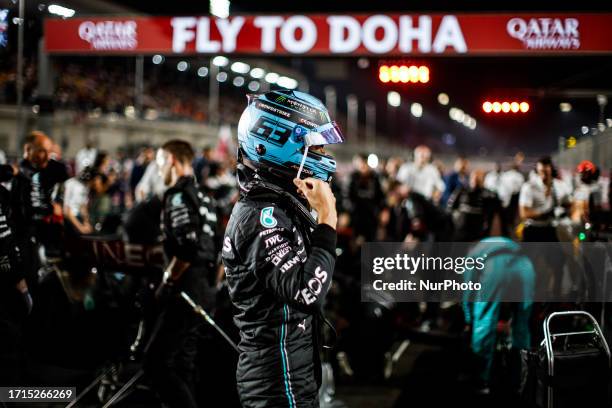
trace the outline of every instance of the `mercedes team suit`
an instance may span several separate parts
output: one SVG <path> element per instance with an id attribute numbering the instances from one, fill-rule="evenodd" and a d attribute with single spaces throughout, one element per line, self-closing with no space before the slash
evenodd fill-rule
<path id="1" fill-rule="evenodd" d="M 212 200 L 201 192 L 196 186 L 195 177 L 185 176 L 179 179 L 175 185 L 167 190 L 163 198 L 162 227 L 164 238 L 164 251 L 168 261 L 174 257 L 191 264 L 173 285 L 172 293 L 165 300 L 164 309 L 157 324 L 159 329 L 147 353 L 147 367 L 164 402 L 172 407 L 188 408 L 197 407 L 193 392 L 195 377 L 195 361 L 202 320 L 179 295 L 183 290 L 197 303 L 209 311 L 214 307 L 215 294 L 214 290 L 215 268 L 218 254 L 217 247 L 217 219 Z"/>
<path id="2" fill-rule="evenodd" d="M 242 186 L 241 198 L 234 207 L 223 241 L 222 258 L 232 301 L 236 308 L 235 322 L 240 330 L 240 355 L 237 370 L 237 384 L 241 402 L 244 408 L 305 407 L 318 407 L 318 389 L 320 385 L 319 330 L 322 303 L 330 287 L 335 263 L 336 231 L 326 223 L 317 225 L 302 203 L 276 185 L 255 177 Z"/>
<path id="3" fill-rule="evenodd" d="M 4 187 L 0 185 L 0 385 L 19 385 L 21 370 L 23 366 L 21 345 L 22 341 L 21 327 L 24 317 L 30 312 L 32 304 L 28 292 L 22 293 L 15 287 L 23 278 L 19 250 L 14 239 L 14 225 L 12 221 L 10 202 L 10 194 Z"/>
<path id="4" fill-rule="evenodd" d="M 46 250 L 55 249 L 63 243 L 61 229 L 56 228 L 64 221 L 56 219 L 53 205 L 58 199 L 58 186 L 68 178 L 68 173 L 64 164 L 55 160 L 50 160 L 44 169 L 36 169 L 29 161 L 24 159 L 19 163 L 19 172 L 11 181 L 11 197 L 16 241 L 22 253 L 24 274 L 31 292 L 35 292 L 38 285 L 38 271 L 41 265 L 39 254 L 39 245 L 44 245 Z"/>

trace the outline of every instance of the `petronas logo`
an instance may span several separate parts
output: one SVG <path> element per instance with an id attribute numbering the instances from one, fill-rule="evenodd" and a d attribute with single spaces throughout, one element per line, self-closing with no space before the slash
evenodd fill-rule
<path id="1" fill-rule="evenodd" d="M 285 96 L 281 95 L 279 96 L 274 100 L 277 102 L 283 102 L 288 98 Z"/>

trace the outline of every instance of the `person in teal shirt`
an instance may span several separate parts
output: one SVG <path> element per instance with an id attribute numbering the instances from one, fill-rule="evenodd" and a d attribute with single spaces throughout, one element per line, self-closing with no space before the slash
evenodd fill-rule
<path id="1" fill-rule="evenodd" d="M 497 338 L 497 326 L 503 304 L 501 300 L 517 299 L 517 301 L 509 304 L 511 311 L 511 340 L 512 348 L 517 350 L 530 348 L 531 336 L 529 328 L 529 322 L 535 289 L 535 272 L 531 260 L 522 252 L 519 244 L 505 237 L 492 237 L 481 240 L 470 252 L 467 257 L 485 257 L 483 270 L 469 269 L 464 274 L 464 280 L 482 283 L 480 292 L 465 292 L 463 306 L 466 324 L 471 326 L 471 349 L 482 361 L 478 370 L 483 392 L 489 392 L 488 387 L 491 377 L 491 371 Z"/>

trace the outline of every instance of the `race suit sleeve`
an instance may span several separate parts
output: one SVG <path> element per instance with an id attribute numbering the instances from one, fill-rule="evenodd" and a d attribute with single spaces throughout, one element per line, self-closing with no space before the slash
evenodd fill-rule
<path id="1" fill-rule="evenodd" d="M 10 210 L 8 194 L 1 185 L 0 188 L 0 221 L 0 283 L 7 283 L 12 286 L 24 277 L 20 265 L 21 257 L 20 259 L 19 249 L 15 244 L 13 237 L 13 231 L 10 220 Z"/>
<path id="2" fill-rule="evenodd" d="M 0 182 L 5 182 L 10 181 L 13 177 L 13 167 L 10 165 L 6 164 L 4 165 L 0 165 Z"/>
<path id="3" fill-rule="evenodd" d="M 328 225 L 320 224 L 313 231 L 311 237 L 311 252 L 307 254 L 302 240 L 289 218 L 282 210 L 276 207 L 269 207 L 263 209 L 255 228 L 250 234 L 242 234 L 241 244 L 242 248 L 238 248 L 250 270 L 254 268 L 257 279 L 263 283 L 264 287 L 275 295 L 278 299 L 306 312 L 314 313 L 322 307 L 325 297 L 331 286 L 333 271 L 335 265 L 336 231 Z M 264 217 L 264 210 L 271 210 L 268 214 L 268 218 Z M 255 224 L 246 221 L 241 227 Z"/>
<path id="4" fill-rule="evenodd" d="M 164 213 L 165 232 L 168 235 L 165 244 L 171 246 L 169 252 L 182 261 L 192 263 L 197 262 L 199 250 L 199 220 L 198 209 L 186 198 L 182 192 L 177 192 L 167 197 Z"/>

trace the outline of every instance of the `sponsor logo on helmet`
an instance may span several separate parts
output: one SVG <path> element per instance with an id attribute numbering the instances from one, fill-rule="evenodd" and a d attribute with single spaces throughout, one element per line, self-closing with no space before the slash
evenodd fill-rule
<path id="1" fill-rule="evenodd" d="M 274 102 L 302 113 L 314 118 L 316 118 L 318 114 L 321 115 L 322 120 L 325 120 L 325 116 L 322 111 L 304 103 L 298 101 L 294 99 L 289 98 L 284 95 L 281 95 L 274 99 Z"/>
<path id="2" fill-rule="evenodd" d="M 291 113 L 281 108 L 275 107 L 272 106 L 258 101 L 256 104 L 256 108 L 265 111 L 282 116 L 289 118 L 291 117 Z"/>
<path id="3" fill-rule="evenodd" d="M 317 128 L 318 126 L 317 124 L 313 122 L 303 118 L 299 118 L 299 123 L 307 126 L 313 129 Z"/>
<path id="4" fill-rule="evenodd" d="M 250 131 L 254 136 L 276 145 L 278 146 L 282 146 L 286 143 L 292 130 L 289 127 L 285 126 L 278 122 L 274 122 L 266 117 L 261 117 L 255 124 Z M 262 150 L 264 151 L 260 154 L 265 154 L 265 145 Z"/>
<path id="5" fill-rule="evenodd" d="M 313 176 L 314 174 L 314 172 L 306 167 L 304 166 L 302 170 L 303 173 L 308 175 L 309 176 Z M 296 171 L 300 170 L 299 169 L 299 166 L 294 164 L 291 164 L 288 166 Z"/>

